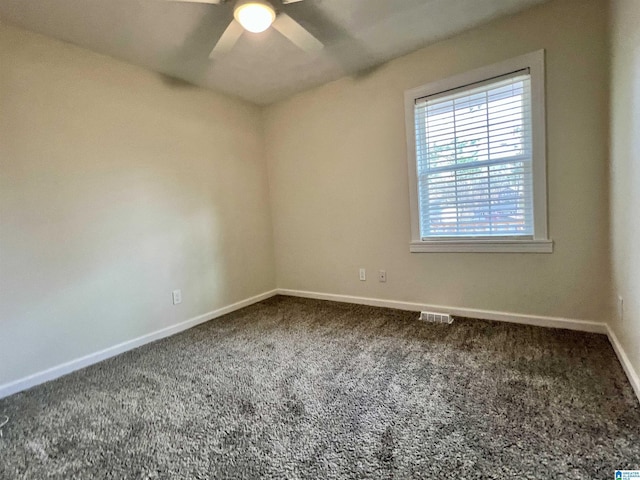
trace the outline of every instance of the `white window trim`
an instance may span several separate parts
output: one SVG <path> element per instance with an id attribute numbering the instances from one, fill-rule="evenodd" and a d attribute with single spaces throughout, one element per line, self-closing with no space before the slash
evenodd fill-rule
<path id="1" fill-rule="evenodd" d="M 546 142 L 545 99 L 545 54 L 544 49 L 531 53 L 412 89 L 405 92 L 405 116 L 407 140 L 411 226 L 410 252 L 508 252 L 553 253 L 553 242 L 548 238 L 547 215 Z M 533 189 L 533 203 L 534 233 L 533 238 L 467 238 L 422 240 L 420 233 L 415 127 L 414 107 L 417 99 L 482 81 L 527 68 L 530 70 L 532 103 Z"/>

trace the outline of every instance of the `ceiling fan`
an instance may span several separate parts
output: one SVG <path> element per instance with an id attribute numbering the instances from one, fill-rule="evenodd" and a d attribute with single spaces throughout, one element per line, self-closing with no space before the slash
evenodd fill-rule
<path id="1" fill-rule="evenodd" d="M 181 2 L 215 4 L 213 5 L 233 4 L 233 18 L 218 40 L 208 58 L 214 59 L 230 51 L 239 39 L 245 30 L 254 33 L 260 33 L 272 27 L 305 52 L 312 53 L 321 50 L 324 46 L 320 41 L 295 20 L 284 12 L 286 5 L 303 1 L 304 0 L 280 0 L 280 8 L 276 9 L 273 4 L 266 0 L 216 0 L 169 0 Z"/>

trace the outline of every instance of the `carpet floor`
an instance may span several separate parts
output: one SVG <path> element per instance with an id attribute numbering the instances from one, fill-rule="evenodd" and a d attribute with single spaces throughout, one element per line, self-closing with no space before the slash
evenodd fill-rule
<path id="1" fill-rule="evenodd" d="M 640 469 L 640 407 L 606 336 L 478 320 L 458 319 L 451 325 L 421 324 L 415 313 L 286 297 L 276 297 L 185 332 L 138 349 L 0 401 L 0 414 L 11 417 L 0 441 L 0 479 L 58 479 L 313 478 L 602 479 L 613 478 L 615 469 Z"/>

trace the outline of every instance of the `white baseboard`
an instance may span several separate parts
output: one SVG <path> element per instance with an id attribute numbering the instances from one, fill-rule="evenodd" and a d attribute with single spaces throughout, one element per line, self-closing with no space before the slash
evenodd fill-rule
<path id="1" fill-rule="evenodd" d="M 539 316 L 436 305 L 324 293 L 285 289 L 276 289 L 235 303 L 182 322 L 82 357 L 0 386 L 0 399 L 57 378 L 146 344 L 181 332 L 224 315 L 272 297 L 278 294 L 282 295 L 365 305 L 412 311 L 428 310 L 437 312 L 450 313 L 455 316 L 459 316 L 554 328 L 560 328 L 595 333 L 599 333 L 607 335 L 640 402 L 640 379 L 612 329 L 604 323 L 555 317 Z"/>
<path id="2" fill-rule="evenodd" d="M 607 324 L 598 322 L 552 317 L 529 315 L 476 309 L 464 308 L 381 299 L 304 291 L 284 289 L 278 289 L 278 294 L 290 296 L 308 298 L 389 308 L 412 311 L 431 311 L 440 313 L 449 313 L 454 316 L 466 317 L 546 327 L 558 328 L 603 334 L 607 334 Z"/>
<path id="3" fill-rule="evenodd" d="M 537 316 L 476 309 L 462 308 L 371 298 L 285 289 L 278 289 L 277 293 L 282 295 L 365 305 L 420 312 L 424 310 L 436 312 L 449 313 L 454 316 L 458 316 L 522 324 L 545 327 L 566 329 L 607 335 L 639 401 L 640 401 L 640 379 L 610 326 L 605 323 L 556 317 Z"/>
<path id="4" fill-rule="evenodd" d="M 610 326 L 607 326 L 607 335 L 620 362 L 624 370 L 639 401 L 640 401 L 640 377 L 635 370 L 613 330 Z"/>
<path id="5" fill-rule="evenodd" d="M 277 289 L 255 296 L 173 325 L 125 342 L 109 347 L 105 349 L 56 366 L 4 385 L 0 385 L 0 399 L 57 378 L 146 344 L 181 332 L 211 320 L 277 295 Z"/>

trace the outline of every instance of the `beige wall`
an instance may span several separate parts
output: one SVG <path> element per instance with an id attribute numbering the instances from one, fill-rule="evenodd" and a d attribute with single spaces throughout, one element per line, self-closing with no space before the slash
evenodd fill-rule
<path id="1" fill-rule="evenodd" d="M 612 0 L 612 73 L 611 86 L 612 90 L 611 111 L 611 218 L 614 297 L 622 296 L 624 301 L 622 320 L 614 316 L 613 327 L 636 371 L 640 372 L 640 217 L 640 123 L 640 2 L 636 0 Z"/>
<path id="2" fill-rule="evenodd" d="M 606 321 L 610 312 L 607 163 L 608 53 L 607 2 L 603 0 L 558 0 L 451 38 L 390 62 L 366 77 L 339 80 L 268 108 L 265 113 L 267 145 L 279 288 L 293 289 L 530 314 Z M 547 91 L 549 232 L 555 243 L 554 254 L 409 254 L 410 226 L 403 93 L 406 89 L 543 48 L 547 50 Z M 389 282 L 378 284 L 375 271 L 386 268 Z M 365 283 L 358 280 L 358 267 L 367 267 L 369 278 Z"/>
<path id="3" fill-rule="evenodd" d="M 625 320 L 615 328 L 639 369 L 639 318 L 640 257 L 632 250 L 636 229 L 628 203 L 638 203 L 637 137 L 640 119 L 632 117 L 632 107 L 640 101 L 638 43 L 638 6 L 635 0 L 615 0 L 612 209 L 615 286 L 610 283 L 608 176 L 609 38 L 607 0 L 554 0 L 549 3 L 443 41 L 386 64 L 367 76 L 340 80 L 264 109 L 193 87 L 176 85 L 136 67 L 0 23 L 0 385 L 278 287 L 282 288 L 519 313 L 604 321 L 611 317 L 612 290 L 625 296 Z M 549 230 L 556 247 L 553 254 L 409 254 L 410 235 L 403 96 L 404 90 L 542 48 L 547 50 L 547 101 Z M 170 292 L 182 288 L 184 304 L 172 307 Z M 387 269 L 388 283 L 377 283 L 376 270 Z M 368 268 L 368 281 L 358 281 L 358 267 Z"/>
<path id="4" fill-rule="evenodd" d="M 172 86 L 150 72 L 87 51 L 0 24 L 0 385 L 275 288 L 268 190 L 260 109 L 195 87 Z M 171 303 L 171 290 L 181 287 L 184 302 L 175 308 Z"/>

